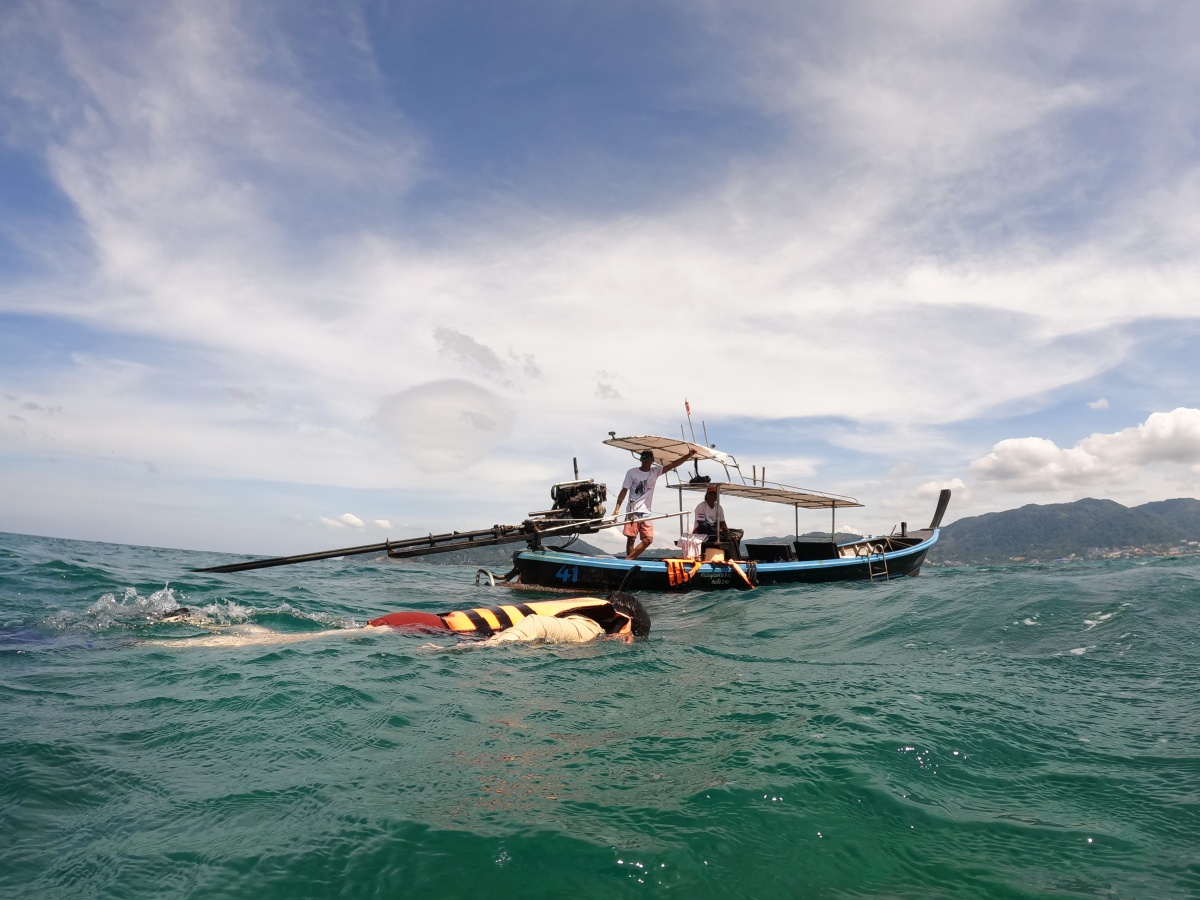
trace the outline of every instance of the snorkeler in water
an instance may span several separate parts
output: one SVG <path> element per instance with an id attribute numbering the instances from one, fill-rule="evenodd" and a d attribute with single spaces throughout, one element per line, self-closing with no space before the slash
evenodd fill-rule
<path id="1" fill-rule="evenodd" d="M 467 637 L 483 637 L 483 646 L 510 642 L 581 643 L 609 636 L 630 640 L 649 635 L 651 619 L 637 597 L 616 590 L 604 598 L 589 597 L 516 603 L 435 614 L 416 611 L 397 612 L 372 619 L 365 627 L 314 632 L 282 633 L 251 625 L 231 626 L 222 634 L 185 640 L 157 641 L 158 645 L 219 646 L 259 645 L 290 643 L 334 635 L 355 636 L 381 628 L 411 629 L 429 633 L 452 633 Z M 201 625 L 210 624 L 206 617 L 184 606 L 163 614 L 159 622 L 185 622 Z"/>

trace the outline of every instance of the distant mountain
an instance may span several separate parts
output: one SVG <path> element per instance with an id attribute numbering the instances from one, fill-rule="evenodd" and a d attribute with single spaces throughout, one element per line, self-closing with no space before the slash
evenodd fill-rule
<path id="1" fill-rule="evenodd" d="M 777 536 L 756 538 L 745 538 L 744 542 L 759 544 L 782 544 L 789 545 L 797 540 L 796 535 Z M 830 541 L 830 536 L 828 532 L 809 532 L 799 536 L 799 540 L 808 541 Z M 834 537 L 836 543 L 845 543 L 861 539 L 862 535 L 858 534 L 837 532 Z"/>
<path id="2" fill-rule="evenodd" d="M 1188 498 L 1179 498 L 1148 503 L 1135 508 L 1157 516 L 1181 529 L 1190 535 L 1189 539 L 1199 539 L 1195 535 L 1200 534 L 1200 500 Z"/>
<path id="3" fill-rule="evenodd" d="M 1131 509 L 1113 501 L 1087 498 L 1071 503 L 1043 505 L 1031 504 L 1017 509 L 961 519 L 943 528 L 939 541 L 930 553 L 930 562 L 957 561 L 971 563 L 1004 562 L 1017 558 L 1047 560 L 1075 555 L 1084 556 L 1097 550 L 1135 547 L 1161 549 L 1190 540 L 1200 540 L 1200 501 L 1185 498 L 1149 503 Z"/>

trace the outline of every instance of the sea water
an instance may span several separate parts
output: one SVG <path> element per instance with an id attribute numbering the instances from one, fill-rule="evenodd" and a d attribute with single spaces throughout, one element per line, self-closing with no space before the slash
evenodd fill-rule
<path id="1" fill-rule="evenodd" d="M 188 569 L 230 560 L 209 554 L 0 534 L 0 896 L 33 898 L 562 897 L 1173 897 L 1200 896 L 1200 563 L 1189 558 L 939 570 L 885 584 L 806 586 L 642 597 L 655 623 L 648 641 L 456 649 L 452 636 L 354 630 L 375 615 L 404 608 L 434 612 L 510 601 L 511 590 L 476 586 L 474 569 L 347 559 L 230 575 L 196 574 Z M 179 604 L 204 613 L 208 624 L 157 622 Z M 309 641 L 272 645 L 272 635 L 318 634 Z"/>

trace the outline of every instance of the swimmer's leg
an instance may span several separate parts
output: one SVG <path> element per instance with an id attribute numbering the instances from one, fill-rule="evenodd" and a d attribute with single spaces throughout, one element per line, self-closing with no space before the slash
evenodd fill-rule
<path id="1" fill-rule="evenodd" d="M 402 611 L 388 614 L 369 621 L 369 626 L 410 627 L 416 627 L 428 629 L 434 629 L 443 631 L 448 630 L 447 625 L 439 616 L 429 613 L 413 611 Z"/>

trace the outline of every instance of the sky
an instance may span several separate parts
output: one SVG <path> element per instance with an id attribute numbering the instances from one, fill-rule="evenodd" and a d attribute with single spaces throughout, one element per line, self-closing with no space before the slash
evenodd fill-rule
<path id="1" fill-rule="evenodd" d="M 549 485 L 581 475 L 607 483 L 612 503 L 631 457 L 601 444 L 609 433 L 679 435 L 688 401 L 696 433 L 774 481 L 857 497 L 837 523 L 870 534 L 926 524 L 941 487 L 955 491 L 946 521 L 1024 505 L 1102 496 L 1129 505 L 1200 493 L 1200 55 L 1200 5 L 1190 2 L 755 0 L 557 0 L 360 2 L 6 0 L 0 7 L 0 531 L 229 552 L 288 553 L 514 523 L 549 504 Z M 730 502 L 730 522 L 754 536 L 792 532 L 791 509 Z M 804 514 L 801 532 L 827 526 L 823 514 Z"/>

